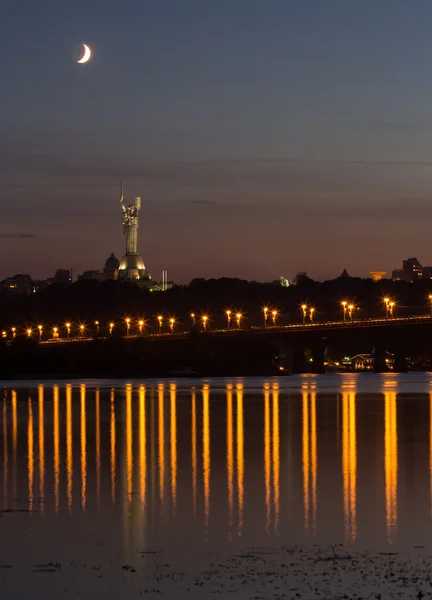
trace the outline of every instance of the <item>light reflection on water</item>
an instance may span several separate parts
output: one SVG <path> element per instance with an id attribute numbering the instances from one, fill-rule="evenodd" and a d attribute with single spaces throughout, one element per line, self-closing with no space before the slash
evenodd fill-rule
<path id="1" fill-rule="evenodd" d="M 287 390 L 282 380 L 255 381 L 203 382 L 128 383 L 111 387 L 61 384 L 6 388 L 2 399 L 0 459 L 3 510 L 25 507 L 49 527 L 60 529 L 69 520 L 79 528 L 88 517 L 103 538 L 108 528 L 122 530 L 123 543 L 142 547 L 155 543 L 181 545 L 185 535 L 190 543 L 214 542 L 221 544 L 237 539 L 255 543 L 344 542 L 367 544 L 389 544 L 420 543 L 431 534 L 432 489 L 432 392 L 399 393 L 399 382 L 393 378 L 381 380 L 375 393 L 356 391 L 357 378 L 343 380 L 337 392 L 321 387 L 319 378 L 304 380 L 296 391 Z M 412 444 L 416 448 L 415 485 L 410 485 Z"/>

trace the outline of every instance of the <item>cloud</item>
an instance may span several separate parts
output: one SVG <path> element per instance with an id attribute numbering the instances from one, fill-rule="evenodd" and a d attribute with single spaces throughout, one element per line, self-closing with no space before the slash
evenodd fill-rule
<path id="1" fill-rule="evenodd" d="M 0 238 L 12 238 L 16 239 L 19 238 L 23 238 L 32 239 L 36 237 L 34 234 L 28 233 L 0 233 Z"/>
<path id="2" fill-rule="evenodd" d="M 190 200 L 191 201 L 189 202 L 193 204 L 206 205 L 222 203 L 215 200 L 196 199 Z"/>

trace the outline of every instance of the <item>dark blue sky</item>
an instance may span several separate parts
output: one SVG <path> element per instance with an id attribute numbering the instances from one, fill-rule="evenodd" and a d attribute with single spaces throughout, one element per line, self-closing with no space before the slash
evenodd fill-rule
<path id="1" fill-rule="evenodd" d="M 0 252 L 3 257 L 0 276 L 26 271 L 36 277 L 52 275 L 57 267 L 73 267 L 76 272 L 101 266 L 112 250 L 121 258 L 124 249 L 117 181 L 123 177 L 127 199 L 142 195 L 140 249 L 149 270 L 157 280 L 163 267 L 175 281 L 184 282 L 195 276 L 233 276 L 267 280 L 305 270 L 316 279 L 337 276 L 345 266 L 351 274 L 364 276 L 371 270 L 392 270 L 407 256 L 417 255 L 424 264 L 432 264 L 430 225 L 432 217 L 432 1 L 364 0 L 358 3 L 341 0 L 113 0 L 7 0 L 2 6 L 0 80 Z M 81 42 L 91 45 L 94 60 L 83 66 L 75 63 Z"/>

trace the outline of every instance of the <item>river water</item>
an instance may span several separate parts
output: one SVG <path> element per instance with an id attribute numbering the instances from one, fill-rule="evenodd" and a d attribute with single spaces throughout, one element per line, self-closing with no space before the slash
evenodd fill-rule
<path id="1" fill-rule="evenodd" d="M 241 552 L 241 548 L 326 547 L 337 544 L 363 551 L 406 552 L 413 547 L 428 546 L 432 531 L 432 374 L 345 374 L 275 378 L 41 382 L 2 382 L 3 394 L 0 409 L 0 583 L 13 597 L 23 598 L 36 589 L 67 597 L 78 592 L 84 597 L 98 595 L 98 579 L 110 581 L 103 593 L 112 598 L 132 588 L 131 574 L 165 550 L 179 563 L 198 562 L 204 554 Z M 122 577 L 108 577 L 107 569 L 119 567 Z M 70 570 L 79 566 L 86 577 L 73 578 Z"/>

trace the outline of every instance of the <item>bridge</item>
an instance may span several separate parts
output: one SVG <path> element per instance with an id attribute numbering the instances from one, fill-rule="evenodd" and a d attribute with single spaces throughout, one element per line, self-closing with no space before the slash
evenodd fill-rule
<path id="1" fill-rule="evenodd" d="M 0 344 L 0 378 L 17 377 L 147 377 L 186 374 L 201 376 L 226 376 L 269 375 L 279 373 L 323 373 L 329 358 L 333 360 L 362 353 L 373 354 L 375 372 L 387 371 L 387 352 L 394 354 L 394 370 L 400 372 L 407 371 L 407 357 L 415 358 L 420 356 L 432 365 L 432 315 L 413 315 L 402 317 L 388 317 L 280 325 L 263 327 L 235 328 L 181 331 L 169 333 L 146 333 L 144 329 L 141 335 L 85 336 L 44 340 L 23 336 Z"/>
<path id="2" fill-rule="evenodd" d="M 269 335 L 288 333 L 314 333 L 334 331 L 348 331 L 361 329 L 382 328 L 390 328 L 432 324 L 432 315 L 413 315 L 401 317 L 386 317 L 339 321 L 331 321 L 277 325 L 243 327 L 235 327 L 220 329 L 212 329 L 200 330 L 194 329 L 187 331 L 156 333 L 147 333 L 119 336 L 125 339 L 131 340 L 142 339 L 147 341 L 180 339 L 189 337 L 195 332 L 211 337 L 218 336 Z M 77 336 L 75 337 L 58 337 L 40 341 L 39 344 L 89 343 L 96 339 L 105 340 L 110 338 L 106 336 Z"/>

